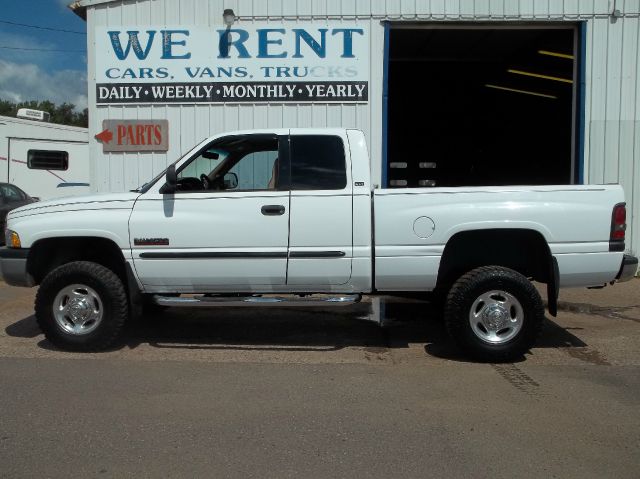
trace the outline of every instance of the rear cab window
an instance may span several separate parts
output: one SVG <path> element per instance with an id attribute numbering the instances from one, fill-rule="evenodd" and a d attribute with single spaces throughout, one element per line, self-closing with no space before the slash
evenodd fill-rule
<path id="1" fill-rule="evenodd" d="M 344 190 L 347 185 L 347 179 L 345 149 L 343 141 L 340 137 L 327 135 L 291 135 L 290 140 L 291 162 L 291 190 Z"/>

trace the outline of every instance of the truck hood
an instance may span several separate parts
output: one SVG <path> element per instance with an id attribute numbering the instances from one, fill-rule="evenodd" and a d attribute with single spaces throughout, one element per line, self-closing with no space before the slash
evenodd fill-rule
<path id="1" fill-rule="evenodd" d="M 122 209 L 132 209 L 136 199 L 141 195 L 137 192 L 128 192 L 126 193 L 118 193 L 82 196 L 68 197 L 38 202 L 23 206 L 11 211 L 8 216 L 8 219 L 40 214 L 47 213 L 52 213 L 64 211 L 87 210 Z"/>

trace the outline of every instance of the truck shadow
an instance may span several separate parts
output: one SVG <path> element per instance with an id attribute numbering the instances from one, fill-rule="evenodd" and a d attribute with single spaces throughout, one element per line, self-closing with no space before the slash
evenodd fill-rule
<path id="1" fill-rule="evenodd" d="M 157 348 L 293 351 L 333 351 L 353 347 L 377 349 L 395 347 L 408 347 L 407 339 L 398 343 L 399 331 L 411 330 L 405 336 L 415 341 L 440 334 L 430 321 L 393 321 L 382 325 L 371 317 L 369 309 L 360 305 L 338 309 L 319 309 L 273 308 L 258 310 L 249 310 L 245 308 L 231 308 L 224 310 L 174 310 L 146 316 L 128 328 L 125 340 L 126 347 L 135 348 L 142 344 L 148 344 Z"/>
<path id="2" fill-rule="evenodd" d="M 440 314 L 432 313 L 427 322 L 434 323 L 437 327 L 437 334 L 430 334 L 422 338 L 425 343 L 424 349 L 428 355 L 448 360 L 468 362 L 469 358 L 463 355 L 448 336 L 444 323 Z M 583 348 L 587 346 L 581 339 L 546 316 L 544 323 L 542 333 L 538 339 L 534 349 L 541 348 L 559 349 L 564 348 Z M 416 313 L 414 304 L 392 302 L 387 308 L 387 315 L 392 318 L 413 318 L 418 321 L 421 319 Z M 514 362 L 524 361 L 527 357 L 523 356 Z"/>
<path id="3" fill-rule="evenodd" d="M 149 314 L 127 326 L 124 338 L 110 350 L 133 349 L 145 344 L 160 349 L 185 349 L 255 351 L 307 351 L 326 352 L 349 348 L 359 348 L 372 353 L 387 351 L 392 348 L 407 348 L 412 344 L 423 344 L 427 355 L 454 361 L 468 361 L 449 339 L 440 314 L 425 302 L 400 302 L 386 301 L 384 320 L 373 314 L 369 304 L 329 310 L 281 308 L 254 310 L 243 308 L 232 308 L 221 310 L 176 309 Z M 536 348 L 583 348 L 587 346 L 580 338 L 548 319 Z M 5 332 L 10 337 L 33 338 L 42 337 L 33 315 L 7 326 Z M 37 343 L 42 349 L 56 350 L 44 337 Z"/>
<path id="4" fill-rule="evenodd" d="M 5 332 L 8 336 L 12 337 L 25 338 L 35 338 L 42 335 L 42 333 L 37 323 L 34 315 L 31 315 L 12 324 L 5 328 Z"/>

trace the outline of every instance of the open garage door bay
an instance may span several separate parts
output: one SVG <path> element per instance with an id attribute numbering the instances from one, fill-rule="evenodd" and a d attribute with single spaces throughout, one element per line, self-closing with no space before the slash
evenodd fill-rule
<path id="1" fill-rule="evenodd" d="M 571 184 L 580 181 L 578 110 L 577 25 L 555 25 L 499 26 L 494 25 L 393 25 L 389 28 L 387 121 L 388 146 L 386 168 L 386 187 L 404 187 Z"/>

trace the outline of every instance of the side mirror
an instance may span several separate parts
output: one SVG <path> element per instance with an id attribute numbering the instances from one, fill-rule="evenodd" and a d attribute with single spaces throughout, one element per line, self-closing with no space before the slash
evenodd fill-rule
<path id="1" fill-rule="evenodd" d="M 166 174 L 166 179 L 165 183 L 161 189 L 159 193 L 166 194 L 170 194 L 176 192 L 177 180 L 177 175 L 175 165 L 171 164 L 167 169 Z"/>
<path id="2" fill-rule="evenodd" d="M 226 174 L 225 175 L 223 181 L 225 190 L 233 189 L 237 188 L 238 184 L 238 178 L 236 174 L 231 172 Z"/>

